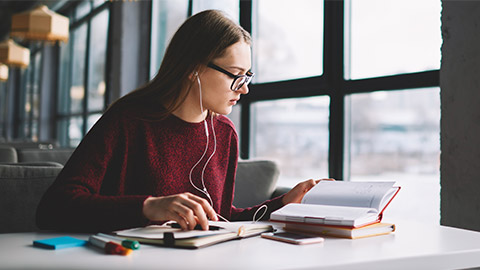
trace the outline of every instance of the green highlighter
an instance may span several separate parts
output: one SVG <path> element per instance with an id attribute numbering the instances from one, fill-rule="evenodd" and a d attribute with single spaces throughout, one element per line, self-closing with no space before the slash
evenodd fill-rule
<path id="1" fill-rule="evenodd" d="M 113 240 L 119 243 L 124 247 L 127 248 L 134 250 L 136 250 L 140 248 L 140 244 L 139 242 L 134 240 L 130 240 L 118 237 L 111 235 L 100 233 L 96 234 L 101 237 Z"/>

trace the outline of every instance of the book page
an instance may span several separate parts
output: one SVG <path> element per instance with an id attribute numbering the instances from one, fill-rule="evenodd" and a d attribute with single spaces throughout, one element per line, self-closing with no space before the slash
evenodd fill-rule
<path id="1" fill-rule="evenodd" d="M 379 210 L 382 204 L 382 202 L 386 194 L 393 189 L 394 182 L 359 182 L 337 181 L 320 181 L 317 185 L 310 190 L 304 197 L 302 201 L 303 204 L 316 204 L 327 205 L 348 206 L 372 208 Z"/>
<path id="2" fill-rule="evenodd" d="M 291 203 L 272 213 L 271 218 L 272 220 L 281 221 L 317 224 L 328 224 L 337 225 L 352 226 L 375 222 L 377 219 L 378 213 L 376 209 L 370 208 L 352 207 L 311 204 L 301 204 Z"/>

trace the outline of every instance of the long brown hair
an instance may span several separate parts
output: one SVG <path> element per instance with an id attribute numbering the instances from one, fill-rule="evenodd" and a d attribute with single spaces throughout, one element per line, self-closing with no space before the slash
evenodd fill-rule
<path id="1" fill-rule="evenodd" d="M 251 38 L 249 33 L 236 23 L 227 17 L 222 11 L 216 10 L 207 10 L 196 14 L 185 21 L 175 33 L 170 42 L 164 55 L 162 63 L 156 76 L 149 82 L 121 98 L 115 103 L 130 104 L 137 105 L 141 108 L 156 108 L 155 111 L 148 115 L 143 115 L 143 117 L 153 117 L 153 119 L 163 119 L 169 115 L 180 106 L 187 96 L 192 86 L 191 74 L 199 70 L 210 61 L 223 55 L 228 47 L 240 41 L 251 44 Z"/>

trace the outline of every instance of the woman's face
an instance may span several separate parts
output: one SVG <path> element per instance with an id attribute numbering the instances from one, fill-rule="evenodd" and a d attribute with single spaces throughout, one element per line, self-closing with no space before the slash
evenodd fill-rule
<path id="1" fill-rule="evenodd" d="M 207 66 L 199 75 L 201 83 L 203 107 L 219 114 L 226 115 L 232 111 L 232 107 L 237 103 L 240 98 L 241 94 L 247 94 L 249 90 L 247 85 L 244 85 L 236 91 L 232 91 L 231 88 L 234 78 L 217 70 Z M 251 50 L 249 45 L 242 41 L 234 44 L 227 48 L 225 54 L 221 57 L 217 58 L 212 61 L 213 64 L 235 75 L 244 75 L 251 69 Z"/>

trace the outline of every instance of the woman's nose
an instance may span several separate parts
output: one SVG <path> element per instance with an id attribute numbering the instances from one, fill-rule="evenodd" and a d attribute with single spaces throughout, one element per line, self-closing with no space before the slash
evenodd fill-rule
<path id="1" fill-rule="evenodd" d="M 249 89 L 247 85 L 245 83 L 242 87 L 237 90 L 237 92 L 241 93 L 242 94 L 247 94 L 249 93 Z"/>

